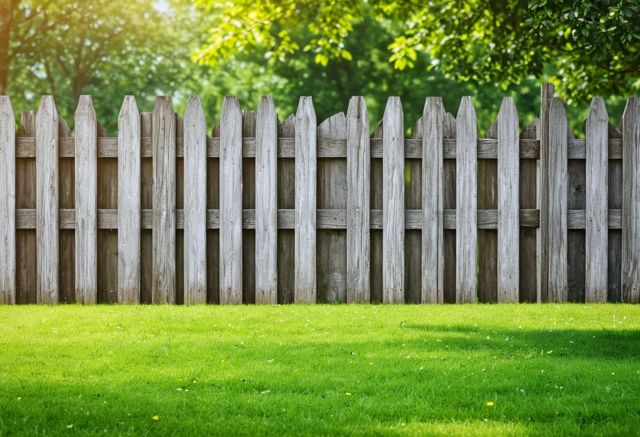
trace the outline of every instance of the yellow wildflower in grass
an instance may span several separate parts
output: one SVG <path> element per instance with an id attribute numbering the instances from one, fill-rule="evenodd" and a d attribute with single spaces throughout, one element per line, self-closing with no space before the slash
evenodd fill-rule
<path id="1" fill-rule="evenodd" d="M 154 415 L 153 417 L 152 415 L 152 420 L 157 421 L 159 420 L 159 416 L 158 415 Z"/>
<path id="2" fill-rule="evenodd" d="M 345 395 L 348 396 L 352 396 L 352 393 L 348 392 L 346 392 Z"/>
<path id="3" fill-rule="evenodd" d="M 492 407 L 496 404 L 492 401 L 488 401 L 486 404 L 486 406 L 491 407 Z"/>

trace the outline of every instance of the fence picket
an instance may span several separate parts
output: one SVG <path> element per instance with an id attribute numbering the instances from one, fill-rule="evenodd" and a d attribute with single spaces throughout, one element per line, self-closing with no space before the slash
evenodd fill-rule
<path id="1" fill-rule="evenodd" d="M 608 116 L 604 100 L 600 97 L 593 97 L 586 125 L 586 221 L 585 244 L 586 269 L 585 282 L 585 301 L 590 302 L 606 302 L 608 282 L 607 270 L 608 246 L 608 167 L 609 163 L 608 148 Z"/>
<path id="2" fill-rule="evenodd" d="M 444 303 L 444 225 L 443 221 L 444 205 L 444 166 L 443 151 L 444 129 L 444 109 L 441 97 L 428 97 L 425 102 L 422 119 L 422 143 L 423 147 L 422 156 L 422 206 L 423 210 L 422 225 L 422 288 L 421 303 Z"/>
<path id="3" fill-rule="evenodd" d="M 36 117 L 36 195 L 37 199 L 36 216 L 37 266 L 37 303 L 52 304 L 58 303 L 59 291 L 58 269 L 59 265 L 59 218 L 58 214 L 59 184 L 58 166 L 59 120 L 53 96 L 43 96 Z"/>
<path id="4" fill-rule="evenodd" d="M 568 244 L 568 228 L 567 224 L 568 206 L 568 164 L 567 151 L 568 131 L 566 114 L 564 106 L 561 100 L 557 98 L 552 99 L 549 111 L 548 198 L 548 237 L 547 241 L 548 271 L 548 300 L 554 302 L 566 302 L 568 298 L 568 270 L 567 266 Z"/>
<path id="5" fill-rule="evenodd" d="M 370 287 L 370 201 L 371 169 L 369 127 L 369 119 L 365 99 L 360 96 L 350 98 L 347 114 L 346 136 L 347 140 L 347 219 L 347 270 L 346 287 L 348 303 L 370 303 L 371 292 Z"/>
<path id="6" fill-rule="evenodd" d="M 243 190 L 242 177 L 242 114 L 238 100 L 234 97 L 225 97 L 222 109 L 222 117 L 220 125 L 220 304 L 242 304 L 243 291 L 242 271 L 242 195 Z"/>
<path id="7" fill-rule="evenodd" d="M 316 116 L 311 97 L 301 97 L 295 119 L 295 245 L 295 283 L 294 298 L 295 303 L 315 303 L 317 294 L 316 261 L 316 221 L 317 189 L 316 185 L 317 175 L 317 137 L 317 127 Z"/>
<path id="8" fill-rule="evenodd" d="M 206 303 L 207 289 L 207 267 L 206 252 L 207 238 L 206 231 L 207 162 L 206 153 L 206 124 L 204 111 L 199 97 L 191 97 L 188 101 L 184 119 L 184 243 L 184 304 L 199 304 Z"/>
<path id="9" fill-rule="evenodd" d="M 16 304 L 16 228 L 15 224 L 16 202 L 16 170 L 15 147 L 15 117 L 9 96 L 0 96 L 0 304 Z"/>
<path id="10" fill-rule="evenodd" d="M 140 303 L 141 271 L 141 156 L 140 152 L 141 122 L 140 115 L 134 96 L 126 96 L 119 115 L 118 126 L 118 259 L 118 303 Z"/>
<path id="11" fill-rule="evenodd" d="M 519 141 L 518 114 L 512 98 L 506 96 L 503 100 L 498 117 L 498 242 L 497 263 L 497 302 L 519 302 L 519 235 L 520 231 L 519 220 Z"/>
<path id="12" fill-rule="evenodd" d="M 256 185 L 256 222 L 255 249 L 256 303 L 277 304 L 277 268 L 278 252 L 277 241 L 278 237 L 277 222 L 277 128 L 278 122 L 274 104 L 271 97 L 262 97 L 258 107 L 256 125 Z"/>
<path id="13" fill-rule="evenodd" d="M 152 126 L 153 170 L 153 219 L 152 296 L 153 303 L 175 303 L 176 299 L 176 154 L 176 118 L 171 101 L 168 97 L 158 97 L 155 103 Z"/>
<path id="14" fill-rule="evenodd" d="M 477 291 L 478 285 L 476 272 L 478 235 L 477 228 L 477 122 L 475 110 L 470 97 L 463 97 L 459 109 L 456 119 L 456 143 L 457 149 L 456 172 L 456 303 L 471 303 L 477 301 Z"/>
<path id="15" fill-rule="evenodd" d="M 622 301 L 629 303 L 640 303 L 640 184 L 637 179 L 640 169 L 640 97 L 630 97 L 627 102 L 622 120 L 623 154 L 623 171 L 622 248 Z"/>
<path id="16" fill-rule="evenodd" d="M 405 234 L 404 199 L 405 195 L 404 168 L 405 164 L 404 151 L 404 124 L 402 104 L 399 97 L 389 97 L 384 113 L 382 126 L 383 146 L 383 284 L 383 303 L 404 303 L 404 277 L 405 273 L 404 264 L 404 238 Z"/>
<path id="17" fill-rule="evenodd" d="M 91 97 L 84 95 L 80 97 L 75 116 L 75 255 L 75 303 L 93 304 L 97 303 L 97 120 Z"/>

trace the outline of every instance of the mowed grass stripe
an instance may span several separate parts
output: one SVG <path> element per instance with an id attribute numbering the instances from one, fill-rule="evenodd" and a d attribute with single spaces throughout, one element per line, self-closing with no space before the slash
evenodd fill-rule
<path id="1" fill-rule="evenodd" d="M 573 305 L 361 306 L 198 306 L 57 306 L 0 306 L 0 435 L 66 434 L 177 435 L 415 435 L 419 434 L 478 435 L 636 434 L 640 426 L 640 305 Z"/>

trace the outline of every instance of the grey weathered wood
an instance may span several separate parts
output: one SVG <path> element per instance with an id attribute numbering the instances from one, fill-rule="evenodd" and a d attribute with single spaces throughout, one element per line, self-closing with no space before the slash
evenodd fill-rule
<path id="1" fill-rule="evenodd" d="M 623 186 L 622 249 L 622 301 L 629 303 L 639 303 L 640 299 L 640 184 L 637 179 L 640 169 L 640 97 L 630 97 L 627 102 L 622 120 L 623 156 Z"/>
<path id="2" fill-rule="evenodd" d="M 383 303 L 404 303 L 404 276 L 405 272 L 404 263 L 404 239 L 405 235 L 404 200 L 405 195 L 404 182 L 404 122 L 402 105 L 399 97 L 389 97 L 383 116 L 383 245 Z"/>
<path id="3" fill-rule="evenodd" d="M 207 242 L 206 227 L 206 207 L 207 191 L 206 124 L 204 111 L 199 97 L 191 97 L 187 104 L 184 121 L 184 246 L 184 304 L 201 304 L 206 303 L 207 289 L 207 273 L 206 246 Z"/>
<path id="4" fill-rule="evenodd" d="M 518 302 L 519 298 L 519 182 L 519 131 L 517 110 L 512 98 L 504 97 L 498 116 L 498 221 L 497 298 L 498 302 Z"/>
<path id="5" fill-rule="evenodd" d="M 322 230 L 316 233 L 317 257 L 317 302 L 346 302 L 347 253 L 346 244 L 346 233 L 342 230 Z M 345 209 L 347 205 L 347 163 L 345 159 L 335 158 L 329 158 L 317 161 L 317 209 Z M 330 117 L 319 124 L 317 130 L 317 139 L 325 138 L 346 140 L 346 127 L 347 123 L 345 114 L 341 112 Z"/>
<path id="6" fill-rule="evenodd" d="M 255 166 L 256 192 L 255 200 L 256 210 L 255 259 L 255 283 L 256 287 L 255 302 L 262 304 L 277 304 L 277 261 L 278 257 L 277 206 L 277 126 L 278 122 L 274 104 L 271 96 L 262 98 L 258 107 L 256 125 L 256 162 Z"/>
<path id="7" fill-rule="evenodd" d="M 551 103 L 549 111 L 549 139 L 548 172 L 548 237 L 547 241 L 548 269 L 548 300 L 555 302 L 566 302 L 568 298 L 568 270 L 567 266 L 568 244 L 568 227 L 567 222 L 568 200 L 568 170 L 567 147 L 568 134 L 567 119 L 563 103 L 560 99 L 554 98 Z"/>
<path id="8" fill-rule="evenodd" d="M 539 141 L 540 153 L 537 169 L 537 206 L 540 211 L 540 226 L 536 234 L 537 244 L 537 303 L 549 300 L 548 291 L 549 262 L 548 247 L 549 183 L 550 166 L 549 159 L 550 152 L 549 147 L 549 124 L 550 120 L 549 115 L 551 102 L 554 94 L 554 87 L 551 83 L 546 83 L 541 86 L 541 92 L 539 126 L 536 132 Z"/>
<path id="9" fill-rule="evenodd" d="M 532 303 L 537 301 L 538 293 L 537 278 L 538 280 L 537 255 L 537 228 L 525 228 L 521 223 L 520 235 L 519 268 L 520 277 L 519 286 L 520 302 L 528 302 Z M 537 170 L 537 160 L 521 160 L 520 165 L 520 186 L 519 201 L 521 209 L 537 209 L 537 182 L 536 178 Z M 539 123 L 539 119 L 535 119 L 530 125 L 526 127 L 520 135 L 520 139 L 525 139 L 536 138 Z"/>
<path id="10" fill-rule="evenodd" d="M 316 245 L 317 159 L 316 142 L 317 127 L 316 116 L 311 97 L 301 97 L 299 103 L 295 120 L 295 209 L 296 213 L 295 220 L 296 224 L 295 237 L 295 281 L 294 302 L 299 303 L 315 303 L 317 294 L 316 259 Z"/>
<path id="11" fill-rule="evenodd" d="M 608 154 L 608 116 L 604 100 L 600 97 L 593 97 L 586 127 L 586 221 L 585 248 L 586 265 L 585 284 L 585 301 L 590 302 L 607 302 L 608 277 L 607 273 L 608 243 L 608 167 L 609 163 Z"/>
<path id="12" fill-rule="evenodd" d="M 370 303 L 370 203 L 371 167 L 368 111 L 364 97 L 359 96 L 350 98 L 347 114 L 346 134 L 347 138 L 347 240 L 346 244 L 347 266 L 346 290 L 348 303 Z"/>
<path id="13" fill-rule="evenodd" d="M 463 97 L 460 106 L 456 119 L 457 160 L 456 165 L 456 303 L 471 303 L 477 301 L 477 245 L 478 241 L 477 224 L 477 124 L 476 114 L 470 97 Z"/>
<path id="14" fill-rule="evenodd" d="M 294 300 L 295 278 L 295 259 L 295 230 L 287 230 L 283 229 L 278 231 L 278 303 L 292 303 Z M 295 160 L 290 159 L 278 159 L 277 165 L 278 187 L 278 192 L 277 196 L 278 208 L 294 209 L 294 222 L 295 220 Z M 291 114 L 278 126 L 278 139 L 295 140 L 295 115 Z"/>
<path id="15" fill-rule="evenodd" d="M 175 303 L 176 299 L 176 147 L 176 118 L 171 101 L 168 97 L 158 97 L 155 103 L 152 126 L 153 146 L 153 238 L 152 279 L 152 303 Z"/>
<path id="16" fill-rule="evenodd" d="M 53 304 L 58 302 L 59 290 L 58 268 L 59 264 L 59 242 L 58 209 L 59 189 L 58 158 L 58 136 L 59 124 L 57 110 L 52 96 L 43 96 L 36 118 L 36 185 L 37 209 L 36 228 L 37 250 L 37 303 Z"/>
<path id="17" fill-rule="evenodd" d="M 141 120 L 134 96 L 126 96 L 119 114 L 118 127 L 118 218 L 118 303 L 140 303 L 141 279 L 141 159 L 140 152 Z"/>
<path id="18" fill-rule="evenodd" d="M 75 219 L 75 299 L 76 303 L 93 304 L 97 303 L 97 120 L 90 96 L 84 95 L 80 97 L 75 116 Z"/>
<path id="19" fill-rule="evenodd" d="M 222 117 L 220 125 L 220 265 L 220 304 L 241 304 L 243 295 L 242 266 L 242 194 L 243 190 L 242 173 L 242 114 L 238 100 L 234 97 L 225 97 L 222 109 Z"/>
<path id="20" fill-rule="evenodd" d="M 425 102 L 422 119 L 422 169 L 423 173 L 422 194 L 423 219 L 422 240 L 422 292 L 421 299 L 422 303 L 444 303 L 444 184 L 444 168 L 443 151 L 444 129 L 444 109 L 441 97 L 428 97 Z"/>
<path id="21" fill-rule="evenodd" d="M 16 226 L 15 222 L 16 204 L 16 171 L 15 148 L 15 117 L 10 100 L 8 96 L 0 96 L 0 304 L 16 304 Z"/>

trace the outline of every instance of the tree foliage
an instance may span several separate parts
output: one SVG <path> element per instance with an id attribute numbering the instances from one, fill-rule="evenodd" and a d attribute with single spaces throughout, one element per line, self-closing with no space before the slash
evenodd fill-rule
<path id="1" fill-rule="evenodd" d="M 583 100 L 593 94 L 620 93 L 640 89 L 640 0 L 586 1 L 564 0 L 466 0 L 453 2 L 448 0 L 326 0 L 239 0 L 223 2 L 215 0 L 196 0 L 197 7 L 213 18 L 209 31 L 209 38 L 196 55 L 198 61 L 214 65 L 225 59 L 262 48 L 268 61 L 280 61 L 300 52 L 313 53 L 315 63 L 326 66 L 330 59 L 353 60 L 353 53 L 344 45 L 349 35 L 371 12 L 378 23 L 389 23 L 397 29 L 397 34 L 388 47 L 388 59 L 398 71 L 417 67 L 419 58 L 425 60 L 428 69 L 438 71 L 451 79 L 492 83 L 506 88 L 529 77 L 547 77 L 556 82 L 565 98 Z M 306 38 L 300 42 L 295 36 L 306 32 Z"/>

